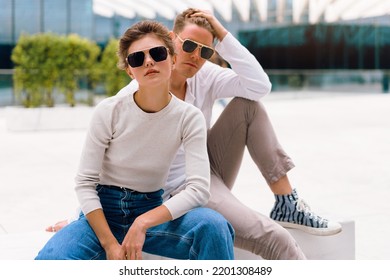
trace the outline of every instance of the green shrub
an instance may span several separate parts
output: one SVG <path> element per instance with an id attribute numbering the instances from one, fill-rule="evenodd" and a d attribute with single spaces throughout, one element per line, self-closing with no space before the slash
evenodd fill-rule
<path id="1" fill-rule="evenodd" d="M 66 102 L 71 106 L 74 106 L 76 102 L 74 96 L 75 92 L 79 87 L 79 82 L 81 78 L 87 78 L 93 87 L 99 79 L 99 71 L 97 65 L 97 59 L 100 53 L 100 48 L 93 42 L 75 35 L 62 36 L 51 33 L 44 33 L 32 35 L 22 34 L 12 53 L 11 58 L 15 65 L 14 81 L 16 97 L 25 107 L 54 106 L 53 92 L 55 87 L 64 93 Z"/>
<path id="2" fill-rule="evenodd" d="M 304 84 L 304 79 L 303 75 L 297 74 L 293 74 L 288 76 L 288 86 L 294 88 L 302 88 Z"/>
<path id="3" fill-rule="evenodd" d="M 65 94 L 65 100 L 70 106 L 74 106 L 76 102 L 74 94 L 79 87 L 79 82 L 81 78 L 87 78 L 92 86 L 99 80 L 97 65 L 97 59 L 100 53 L 100 49 L 95 43 L 74 34 L 72 34 L 66 37 L 62 37 L 61 51 L 62 55 L 58 57 L 58 65 L 61 70 L 57 85 L 61 91 Z"/>
<path id="4" fill-rule="evenodd" d="M 100 64 L 101 73 L 105 88 L 106 95 L 110 96 L 115 95 L 118 91 L 129 83 L 131 79 L 127 74 L 126 71 L 122 70 L 117 67 L 118 59 L 117 52 L 118 48 L 119 40 L 115 39 L 110 39 L 105 48 L 103 52 L 102 57 Z"/>
<path id="5" fill-rule="evenodd" d="M 14 81 L 16 96 L 22 103 L 26 107 L 37 107 L 41 105 L 54 106 L 54 101 L 52 95 L 55 84 L 59 76 L 60 70 L 57 66 L 56 61 L 60 54 L 59 50 L 56 46 L 60 45 L 60 38 L 53 34 L 50 33 L 46 34 L 28 35 L 22 34 L 17 44 L 13 50 L 11 58 L 16 66 L 13 77 Z"/>

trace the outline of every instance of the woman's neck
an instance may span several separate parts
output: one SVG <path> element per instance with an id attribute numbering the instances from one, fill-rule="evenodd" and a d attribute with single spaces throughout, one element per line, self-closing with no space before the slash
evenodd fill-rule
<path id="1" fill-rule="evenodd" d="M 149 88 L 145 89 L 140 87 L 138 91 L 134 95 L 134 99 L 137 105 L 144 111 L 148 113 L 154 113 L 159 111 L 166 107 L 169 103 L 172 97 L 167 86 L 166 89 L 156 88 L 152 88 L 154 89 Z"/>

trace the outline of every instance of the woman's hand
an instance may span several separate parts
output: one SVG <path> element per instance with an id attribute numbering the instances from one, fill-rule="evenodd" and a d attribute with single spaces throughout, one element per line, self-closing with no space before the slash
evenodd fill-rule
<path id="1" fill-rule="evenodd" d="M 125 260 L 126 258 L 126 254 L 122 247 L 119 243 L 115 243 L 117 244 L 113 244 L 105 248 L 106 256 L 107 260 Z"/>
<path id="2" fill-rule="evenodd" d="M 146 233 L 146 229 L 145 227 L 139 219 L 136 219 L 130 228 L 125 237 L 122 243 L 122 250 L 128 260 L 142 260 L 142 250 L 145 240 Z"/>
<path id="3" fill-rule="evenodd" d="M 87 220 L 98 238 L 101 245 L 104 249 L 106 253 L 106 258 L 109 260 L 121 260 L 125 259 L 125 253 L 122 248 L 122 247 L 112 233 L 105 217 L 102 209 L 96 209 L 86 215 Z"/>
<path id="4" fill-rule="evenodd" d="M 137 217 L 129 229 L 122 243 L 122 249 L 127 259 L 132 260 L 142 260 L 142 250 L 145 242 L 146 234 L 147 229 L 158 225 L 166 222 L 172 220 L 172 216 L 169 211 L 164 205 L 161 205 Z"/>

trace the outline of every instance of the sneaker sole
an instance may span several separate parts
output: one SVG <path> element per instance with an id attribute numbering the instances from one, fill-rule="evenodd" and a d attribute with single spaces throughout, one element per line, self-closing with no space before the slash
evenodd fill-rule
<path id="1" fill-rule="evenodd" d="M 287 222 L 275 221 L 277 223 L 281 225 L 282 227 L 287 228 L 297 229 L 310 234 L 320 236 L 328 236 L 337 234 L 341 232 L 342 230 L 342 228 L 328 229 L 330 228 L 315 228 L 297 224 Z"/>

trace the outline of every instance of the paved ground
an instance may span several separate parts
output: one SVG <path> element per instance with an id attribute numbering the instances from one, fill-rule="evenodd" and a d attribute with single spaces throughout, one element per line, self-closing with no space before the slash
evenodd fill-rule
<path id="1" fill-rule="evenodd" d="M 372 93 L 305 92 L 273 93 L 263 99 L 280 141 L 298 166 L 289 174 L 292 183 L 296 186 L 301 197 L 305 199 L 317 213 L 330 217 L 353 219 L 356 224 L 356 259 L 367 259 L 386 260 L 390 259 L 390 246 L 388 240 L 390 234 L 389 203 L 390 187 L 390 94 Z M 12 132 L 7 129 L 4 109 L 0 107 L 0 173 L 2 182 L 0 186 L 0 234 L 9 234 L 15 236 L 14 241 L 20 242 L 19 238 L 30 232 L 35 234 L 54 222 L 72 215 L 77 206 L 73 188 L 73 181 L 85 133 L 84 129 L 28 132 Z M 265 213 L 270 211 L 273 201 L 273 196 L 246 153 L 242 169 L 233 191 L 236 195 L 255 209 Z M 216 116 L 221 108 L 216 106 Z M 0 247 L 0 259 L 6 259 L 2 255 Z"/>

